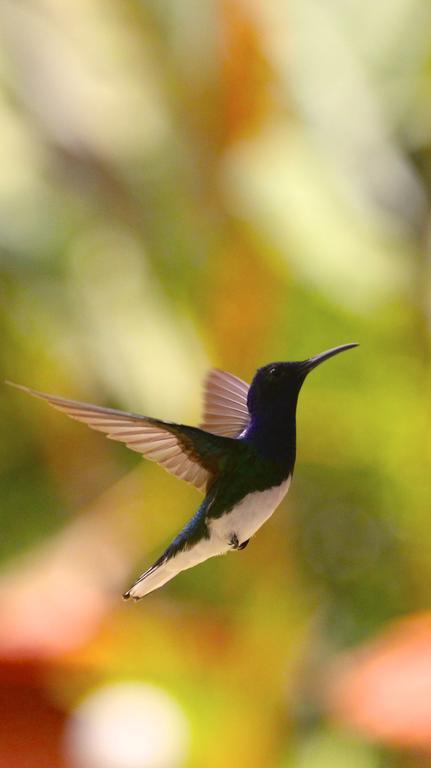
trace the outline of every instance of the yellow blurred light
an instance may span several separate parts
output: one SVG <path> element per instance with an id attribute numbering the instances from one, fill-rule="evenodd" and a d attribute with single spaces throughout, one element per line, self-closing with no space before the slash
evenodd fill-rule
<path id="1" fill-rule="evenodd" d="M 117 227 L 92 228 L 75 241 L 70 255 L 71 271 L 71 289 L 82 325 L 82 339 L 88 351 L 89 360 L 122 403 L 130 404 L 131 409 L 147 409 L 164 418 L 175 418 L 182 407 L 192 406 L 200 400 L 201 380 L 208 365 L 199 339 L 193 326 L 187 317 L 173 314 L 147 262 L 146 255 L 135 240 Z"/>

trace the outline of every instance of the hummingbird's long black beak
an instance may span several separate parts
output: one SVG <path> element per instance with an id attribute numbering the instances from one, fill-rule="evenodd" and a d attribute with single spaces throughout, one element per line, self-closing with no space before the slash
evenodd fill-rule
<path id="1" fill-rule="evenodd" d="M 332 348 L 301 363 L 301 371 L 306 375 L 312 370 L 323 362 L 336 355 L 342 352 L 359 346 L 356 342 L 343 345 Z"/>

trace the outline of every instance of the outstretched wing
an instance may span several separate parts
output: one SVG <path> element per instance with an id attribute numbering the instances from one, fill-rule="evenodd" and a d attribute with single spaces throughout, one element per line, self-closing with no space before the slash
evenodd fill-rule
<path id="1" fill-rule="evenodd" d="M 197 428 L 180 425 L 131 413 L 72 400 L 48 394 L 20 385 L 7 382 L 13 386 L 33 396 L 47 401 L 51 406 L 65 413 L 70 417 L 106 434 L 110 438 L 124 443 L 131 449 L 140 453 L 148 459 L 157 462 L 172 474 L 192 484 L 200 490 L 205 492 L 208 482 L 213 480 L 218 471 L 218 464 L 226 449 L 227 440 Z"/>
<path id="2" fill-rule="evenodd" d="M 250 417 L 247 405 L 247 400 L 249 385 L 234 375 L 218 369 L 214 369 L 209 372 L 204 385 L 204 413 L 201 428 L 215 434 L 233 438 L 238 437 L 249 424 Z"/>

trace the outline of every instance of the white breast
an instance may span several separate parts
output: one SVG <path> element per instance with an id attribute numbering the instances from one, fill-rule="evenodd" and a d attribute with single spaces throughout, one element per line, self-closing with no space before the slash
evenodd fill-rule
<path id="1" fill-rule="evenodd" d="M 188 548 L 178 552 L 175 556 L 148 570 L 130 590 L 130 596 L 135 599 L 139 599 L 144 595 L 158 588 L 174 577 L 177 573 L 204 561 L 211 557 L 223 554 L 232 549 L 232 537 L 235 536 L 240 544 L 252 537 L 256 532 L 271 515 L 279 504 L 289 488 L 291 476 L 280 485 L 265 491 L 250 493 L 227 514 L 220 518 L 208 521 L 209 537 L 205 537 Z"/>
<path id="2" fill-rule="evenodd" d="M 287 492 L 291 481 L 291 475 L 280 485 L 264 491 L 257 491 L 249 494 L 227 514 L 219 518 L 211 520 L 209 524 L 211 538 L 219 538 L 228 548 L 233 534 L 237 537 L 239 543 L 243 543 L 253 536 L 256 532 L 273 513 Z"/>

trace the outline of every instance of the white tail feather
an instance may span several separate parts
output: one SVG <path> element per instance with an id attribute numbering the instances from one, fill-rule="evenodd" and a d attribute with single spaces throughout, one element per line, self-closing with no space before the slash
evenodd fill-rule
<path id="1" fill-rule="evenodd" d="M 146 595 L 162 586 L 177 575 L 177 573 L 182 569 L 174 566 L 175 557 L 162 563 L 158 566 L 154 566 L 147 570 L 128 591 L 123 595 L 124 599 L 131 599 L 138 600 Z"/>
<path id="2" fill-rule="evenodd" d="M 158 565 L 156 564 L 143 573 L 136 582 L 123 596 L 126 600 L 130 597 L 136 600 L 157 589 L 173 578 L 180 572 L 196 565 L 206 560 L 211 557 L 223 554 L 230 549 L 230 543 L 228 538 L 210 535 L 209 538 L 205 537 L 194 543 L 191 547 L 187 547 L 177 552 L 174 556 L 163 561 Z"/>

